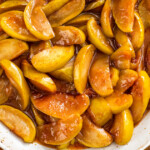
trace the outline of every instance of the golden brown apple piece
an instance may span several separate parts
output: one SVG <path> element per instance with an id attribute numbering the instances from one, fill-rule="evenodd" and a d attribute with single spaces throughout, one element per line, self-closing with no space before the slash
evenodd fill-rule
<path id="1" fill-rule="evenodd" d="M 91 103 L 89 108 L 88 109 L 88 113 L 91 119 L 97 126 L 101 127 L 107 123 L 112 117 L 112 112 L 110 108 L 108 103 L 107 102 L 104 98 L 98 97 L 99 98 L 95 98 L 91 100 Z"/>
<path id="2" fill-rule="evenodd" d="M 50 15 L 48 18 L 52 26 L 52 27 L 56 27 L 62 25 L 75 17 L 80 14 L 83 10 L 85 6 L 85 0 L 70 0 L 70 1 L 57 11 Z"/>
<path id="3" fill-rule="evenodd" d="M 109 61 L 109 56 L 103 54 L 97 53 L 90 70 L 89 75 L 89 80 L 92 87 L 96 92 L 97 93 L 101 96 L 106 96 L 110 95 L 113 91 L 113 88 L 110 76 Z"/>
<path id="4" fill-rule="evenodd" d="M 56 122 L 43 125 L 38 127 L 37 130 L 37 136 L 39 141 L 45 144 L 55 145 L 59 145 L 64 144 L 72 140 L 80 131 L 82 127 L 82 119 L 79 115 L 75 114 L 72 115 L 64 119 L 61 119 Z"/>
<path id="5" fill-rule="evenodd" d="M 27 30 L 26 26 L 24 22 L 24 18 L 23 13 L 22 11 L 11 11 L 6 13 L 5 13 L 1 19 L 1 26 L 4 31 L 9 35 L 14 38 L 15 38 L 26 41 L 35 42 L 33 41 L 38 41 L 38 39 L 30 33 L 28 29 Z"/>
<path id="6" fill-rule="evenodd" d="M 22 72 L 19 67 L 12 62 L 8 60 L 4 59 L 0 61 L 0 64 L 1 66 L 4 70 L 6 75 L 12 84 L 17 90 L 19 94 L 21 97 L 21 101 L 19 101 L 20 106 L 22 110 L 25 110 L 27 107 L 29 103 L 30 93 L 30 91 L 27 83 L 24 77 Z"/>
<path id="7" fill-rule="evenodd" d="M 111 13 L 112 13 L 111 6 L 111 0 L 106 0 L 102 10 L 101 15 L 100 21 L 104 34 L 108 37 L 112 38 L 114 35 L 112 30 Z"/>
<path id="8" fill-rule="evenodd" d="M 133 103 L 131 107 L 131 111 L 133 116 L 133 119 L 135 124 L 139 122 L 141 120 L 146 109 L 149 101 L 150 95 L 149 93 L 150 89 L 150 80 L 148 74 L 144 71 L 140 71 L 138 74 L 138 78 L 134 85 L 133 86 L 131 93 L 133 97 Z"/>
<path id="9" fill-rule="evenodd" d="M 76 138 L 78 141 L 80 143 L 88 147 L 98 148 L 105 147 L 111 144 L 113 140 L 112 136 L 106 131 L 102 128 L 99 128 L 96 126 L 84 115 L 83 118 L 83 125 L 82 129 L 79 134 L 78 134 Z"/>
<path id="10" fill-rule="evenodd" d="M 113 50 L 109 43 L 108 39 L 107 39 L 103 33 L 101 28 L 97 23 L 95 19 L 91 18 L 88 22 L 87 24 L 87 28 L 89 40 L 94 46 L 104 53 L 108 54 L 109 55 L 113 53 Z"/>
<path id="11" fill-rule="evenodd" d="M 0 45 L 0 60 L 5 59 L 11 60 L 16 58 L 25 52 L 28 51 L 29 47 L 28 47 L 27 43 L 24 42 L 20 40 L 14 39 L 4 39 L 6 40 L 1 40 L 0 43 L 1 47 Z"/>
<path id="12" fill-rule="evenodd" d="M 75 27 L 71 26 L 61 26 L 53 28 L 54 30 L 55 36 L 52 40 L 52 42 L 54 45 L 58 45 L 67 46 L 77 44 L 82 44 L 84 43 L 86 39 L 85 35 L 83 31 Z"/>
<path id="13" fill-rule="evenodd" d="M 38 71 L 43 72 L 51 72 L 61 68 L 73 57 L 75 49 L 74 50 L 74 46 L 70 46 L 66 47 L 62 46 L 56 46 L 52 47 L 48 49 L 46 49 L 33 56 L 31 60 L 32 64 Z"/>
<path id="14" fill-rule="evenodd" d="M 55 93 L 57 94 L 53 94 L 39 98 L 37 98 L 33 94 L 31 99 L 33 104 L 35 108 L 44 113 L 53 117 L 57 118 L 61 118 L 63 119 L 73 114 L 80 114 L 80 115 L 88 108 L 89 104 L 89 100 L 88 96 L 84 94 L 76 96 L 74 96 L 67 94 L 59 93 Z"/>
<path id="15" fill-rule="evenodd" d="M 33 142 L 34 138 L 35 140 L 36 133 L 36 129 L 34 124 L 32 120 L 25 114 L 21 111 L 10 106 L 5 105 L 1 105 L 0 108 L 0 121 L 3 123 L 12 131 L 17 135 L 23 139 L 23 140 L 25 140 L 23 141 L 28 143 Z"/>
<path id="16" fill-rule="evenodd" d="M 94 52 L 96 48 L 91 44 L 91 45 L 84 46 L 79 52 L 75 60 L 74 67 L 74 83 L 77 91 L 82 94 L 83 93 L 85 89 L 87 84 L 88 74 L 90 67 L 91 63 L 94 53 Z"/>
<path id="17" fill-rule="evenodd" d="M 43 0 L 31 0 L 27 5 L 24 11 L 24 19 L 26 26 L 31 33 L 36 37 L 41 40 L 48 40 L 54 37 L 54 33 L 50 23 L 46 17 L 45 13 L 43 12 L 42 7 L 45 3 L 45 1 Z"/>
<path id="18" fill-rule="evenodd" d="M 109 96 L 105 98 L 107 99 L 106 100 L 113 114 L 117 114 L 125 110 L 126 109 L 130 108 L 133 102 L 133 98 L 132 95 L 128 94 L 121 94 L 121 93 L 117 91 L 118 92 L 115 92 Z"/>
<path id="19" fill-rule="evenodd" d="M 68 2 L 70 1 L 68 0 L 50 0 L 52 1 L 48 1 L 50 2 L 42 7 L 42 8 L 44 12 L 47 16 L 53 13 L 58 10 L 62 7 Z"/>
<path id="20" fill-rule="evenodd" d="M 134 10 L 135 4 L 137 0 L 125 0 L 127 1 L 121 0 L 112 0 L 112 8 L 113 16 L 118 27 L 124 32 L 131 32 L 133 31 L 134 17 Z"/>
<path id="21" fill-rule="evenodd" d="M 115 89 L 116 90 L 122 93 L 123 93 L 131 87 L 138 78 L 138 73 L 136 71 L 129 69 L 124 69 L 126 70 L 121 70 L 120 73 L 119 81 L 118 81 L 116 86 Z"/>
<path id="22" fill-rule="evenodd" d="M 128 110 L 129 109 L 125 110 L 115 116 L 115 119 L 112 127 L 110 131 L 112 135 L 113 133 L 114 139 L 114 140 L 117 144 L 122 145 L 123 145 L 127 144 L 130 140 L 132 136 L 134 128 L 133 119 L 130 111 Z"/>

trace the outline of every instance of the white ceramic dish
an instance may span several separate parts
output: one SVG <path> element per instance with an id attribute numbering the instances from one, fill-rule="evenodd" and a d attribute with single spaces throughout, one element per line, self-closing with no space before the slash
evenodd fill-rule
<path id="1" fill-rule="evenodd" d="M 113 143 L 111 146 L 104 148 L 99 148 L 99 150 L 143 150 L 148 146 L 150 145 L 150 111 L 136 127 L 135 127 L 132 139 L 131 140 L 128 144 L 123 146 L 119 146 Z M 37 143 L 30 144 L 24 143 L 21 139 L 16 136 L 8 129 L 1 123 L 0 124 L 0 147 L 4 149 L 5 150 L 50 150 L 50 148 L 46 147 L 43 146 Z M 94 150 L 93 147 L 92 150 Z"/>

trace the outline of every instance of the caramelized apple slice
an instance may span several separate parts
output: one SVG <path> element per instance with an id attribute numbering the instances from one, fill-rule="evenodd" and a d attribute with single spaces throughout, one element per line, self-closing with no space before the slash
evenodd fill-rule
<path id="1" fill-rule="evenodd" d="M 118 49 L 111 55 L 111 59 L 115 66 L 119 69 L 129 69 L 130 68 L 131 60 L 131 54 L 132 56 L 130 47 L 125 45 L 126 46 L 123 46 Z"/>
<path id="2" fill-rule="evenodd" d="M 111 144 L 113 140 L 112 136 L 106 131 L 102 128 L 99 128 L 96 126 L 84 115 L 83 118 L 83 126 L 81 132 L 77 135 L 76 140 L 77 138 L 78 142 L 88 147 L 99 148 L 101 147 L 105 147 Z"/>
<path id="3" fill-rule="evenodd" d="M 119 79 L 119 70 L 113 67 L 111 67 L 110 70 L 110 75 L 113 87 L 115 87 L 116 86 Z"/>
<path id="4" fill-rule="evenodd" d="M 81 30 L 75 27 L 71 26 L 58 26 L 60 27 L 56 27 L 54 28 L 55 36 L 52 40 L 52 42 L 54 45 L 58 45 L 67 46 L 75 44 L 82 44 L 84 43 L 86 38 L 84 32 Z"/>
<path id="5" fill-rule="evenodd" d="M 97 48 L 104 53 L 108 54 L 109 55 L 113 53 L 113 49 L 112 48 L 109 44 L 109 42 L 105 36 L 103 34 L 101 30 L 101 27 L 97 24 L 96 20 L 92 18 L 92 19 L 89 20 L 87 24 L 87 29 L 90 42 L 96 46 L 96 48 Z"/>
<path id="6" fill-rule="evenodd" d="M 38 41 L 38 39 L 31 34 L 26 27 L 24 22 L 23 13 L 22 11 L 11 11 L 8 13 L 4 14 L 2 18 L 1 19 L 1 26 L 4 31 L 9 35 L 12 37 L 26 41 Z"/>
<path id="7" fill-rule="evenodd" d="M 25 59 L 22 63 L 22 69 L 25 77 L 29 79 L 31 83 L 37 87 L 38 88 L 42 90 L 44 90 L 50 92 L 56 92 L 56 86 L 52 79 L 47 75 L 43 73 L 36 71 Z"/>
<path id="8" fill-rule="evenodd" d="M 86 25 L 88 21 L 92 18 L 94 18 L 96 20 L 100 19 L 98 18 L 100 17 L 92 13 L 83 13 L 78 16 L 74 18 L 68 22 L 67 21 L 67 25 L 72 25 L 77 26 L 82 25 Z"/>
<path id="9" fill-rule="evenodd" d="M 17 135 L 23 139 L 25 143 L 26 142 L 33 142 L 34 138 L 35 140 L 36 133 L 36 129 L 34 124 L 30 118 L 25 114 L 21 111 L 10 106 L 5 105 L 1 105 L 0 108 L 0 121 L 4 123 L 7 127 Z"/>
<path id="10" fill-rule="evenodd" d="M 38 137 L 39 141 L 45 144 L 55 145 L 59 145 L 64 144 L 72 140 L 80 131 L 82 127 L 82 118 L 78 115 L 74 115 L 74 114 L 65 119 L 60 120 L 55 123 L 52 123 L 48 124 L 38 127 L 37 132 Z"/>
<path id="11" fill-rule="evenodd" d="M 12 84 L 17 90 L 19 94 L 21 97 L 21 101 L 19 102 L 20 104 L 21 109 L 24 110 L 26 109 L 29 103 L 30 93 L 30 91 L 27 83 L 24 77 L 22 72 L 19 67 L 12 62 L 8 60 L 4 59 L 2 60 L 1 60 L 0 64 L 1 66 L 4 70 L 8 78 Z"/>
<path id="12" fill-rule="evenodd" d="M 89 104 L 89 100 L 88 96 L 84 94 L 76 96 L 76 97 L 67 94 L 55 93 L 57 94 L 53 94 L 40 98 L 35 98 L 37 97 L 33 95 L 32 98 L 32 102 L 35 107 L 35 108 L 44 113 L 53 117 L 58 118 L 62 118 L 62 119 L 67 117 L 73 114 L 81 114 L 88 108 Z"/>
<path id="13" fill-rule="evenodd" d="M 104 34 L 108 37 L 112 38 L 114 35 L 113 34 L 111 22 L 111 0 L 106 0 L 105 4 L 104 5 L 101 13 L 101 17 L 100 20 Z"/>
<path id="14" fill-rule="evenodd" d="M 129 0 L 123 1 L 125 0 L 113 0 L 112 3 L 112 8 L 113 16 L 118 27 L 124 32 L 131 32 L 133 31 L 134 17 L 134 10 L 135 4 L 137 0 Z"/>
<path id="15" fill-rule="evenodd" d="M 107 97 L 106 98 L 107 101 L 110 107 L 111 111 L 115 114 L 117 114 L 125 110 L 126 109 L 127 109 L 132 105 L 133 101 L 133 99 L 131 95 L 129 94 L 120 94 L 120 92 L 116 92 L 111 95 Z"/>
<path id="16" fill-rule="evenodd" d="M 48 40 L 54 37 L 54 33 L 49 22 L 46 17 L 44 11 L 43 13 L 42 7 L 45 1 L 41 0 L 31 0 L 26 7 L 24 13 L 24 17 L 25 23 L 29 31 L 36 37 L 41 40 Z"/>
<path id="17" fill-rule="evenodd" d="M 4 39 L 6 40 L 1 40 L 0 43 L 1 47 L 0 45 L 0 60 L 4 59 L 8 59 L 11 60 L 17 57 L 27 51 L 29 48 L 27 44 L 27 43 L 21 41 L 16 39 Z"/>
<path id="18" fill-rule="evenodd" d="M 47 49 L 51 47 L 51 42 L 49 41 L 41 41 L 33 43 L 30 45 L 30 58 L 31 60 L 33 56 L 37 54 L 43 50 Z"/>
<path id="19" fill-rule="evenodd" d="M 103 5 L 105 1 L 106 0 L 96 0 L 96 1 L 89 3 L 84 10 L 85 11 L 89 11 L 97 8 Z"/>
<path id="20" fill-rule="evenodd" d="M 69 82 L 73 82 L 73 75 L 74 61 L 74 56 L 65 66 L 55 71 L 49 73 L 49 74 L 58 79 Z"/>
<path id="21" fill-rule="evenodd" d="M 126 33 L 122 32 L 121 30 L 116 27 L 114 30 L 114 35 L 116 40 L 120 46 L 126 46 L 130 47 L 129 51 L 130 50 L 132 54 L 132 57 L 135 57 L 135 52 L 133 46 L 129 37 Z"/>
<path id="22" fill-rule="evenodd" d="M 0 13 L 1 13 L 12 10 L 23 10 L 27 4 L 27 2 L 23 1 L 14 0 L 12 1 L 6 1 L 1 4 L 0 5 Z"/>
<path id="23" fill-rule="evenodd" d="M 138 77 L 138 75 L 136 71 L 128 69 L 124 70 L 123 69 L 120 73 L 119 81 L 118 82 L 115 88 L 115 90 L 117 90 L 122 93 L 123 93 L 132 86 L 137 79 Z"/>
<path id="24" fill-rule="evenodd" d="M 100 98 L 95 98 L 91 100 L 91 103 L 89 108 L 88 109 L 88 113 L 93 122 L 97 125 L 101 127 L 102 126 L 109 121 L 112 117 L 112 112 L 110 108 L 108 103 L 107 102 L 104 98 L 98 97 Z"/>
<path id="25" fill-rule="evenodd" d="M 92 44 L 90 45 L 84 46 L 79 52 L 75 60 L 74 67 L 74 83 L 77 91 L 82 94 L 84 91 L 86 87 L 87 83 L 88 74 L 91 62 L 94 54 L 95 48 Z"/>
<path id="26" fill-rule="evenodd" d="M 70 1 L 68 0 L 62 0 L 64 1 L 60 0 L 53 0 L 49 2 L 49 3 L 42 7 L 42 8 L 44 12 L 47 16 L 53 13 L 58 10 L 62 7 L 68 2 Z"/>
<path id="27" fill-rule="evenodd" d="M 140 48 L 142 46 L 144 39 L 144 26 L 139 14 L 136 12 L 134 14 L 135 18 L 134 21 L 133 32 L 130 33 L 131 39 L 131 41 L 133 45 L 134 49 L 136 49 L 136 50 Z"/>
<path id="28" fill-rule="evenodd" d="M 48 49 L 44 50 L 41 52 L 40 52 L 32 57 L 31 61 L 33 66 L 39 71 L 44 72 L 51 72 L 61 68 L 62 67 L 73 57 L 75 49 L 74 50 L 74 46 L 65 47 L 61 46 L 56 46 L 52 47 Z"/>
<path id="29" fill-rule="evenodd" d="M 52 27 L 56 27 L 62 25 L 78 15 L 82 12 L 85 6 L 85 0 L 70 0 L 70 1 L 57 11 L 52 14 L 48 17 L 50 22 L 52 26 Z"/>
<path id="30" fill-rule="evenodd" d="M 110 77 L 109 61 L 109 57 L 106 55 L 97 53 L 97 54 L 93 63 L 90 70 L 89 75 L 89 80 L 92 87 L 100 96 L 105 96 L 110 95 L 113 91 L 113 89 Z"/>
<path id="31" fill-rule="evenodd" d="M 110 132 L 113 134 L 115 142 L 120 145 L 124 145 L 128 143 L 130 140 L 132 136 L 134 128 L 132 116 L 130 111 L 128 109 L 126 110 L 125 110 L 122 112 L 116 115 L 115 118 L 113 125 Z"/>
<path id="32" fill-rule="evenodd" d="M 150 87 L 150 83 L 148 74 L 144 71 L 140 71 L 138 74 L 139 76 L 132 89 L 132 92 L 131 93 L 133 97 L 133 103 L 131 107 L 131 111 L 133 116 L 133 119 L 135 124 L 139 122 L 141 120 L 146 109 L 149 101 L 150 93 L 149 95 Z"/>
<path id="33" fill-rule="evenodd" d="M 33 112 L 37 125 L 40 126 L 44 124 L 44 121 L 36 109 L 32 104 L 31 107 L 31 108 Z"/>
<path id="34" fill-rule="evenodd" d="M 141 1 L 138 7 L 139 14 L 141 18 L 144 25 L 145 29 L 150 26 L 150 12 L 148 6 L 149 8 L 149 6 L 147 2 L 149 1 L 146 0 L 141 0 Z"/>

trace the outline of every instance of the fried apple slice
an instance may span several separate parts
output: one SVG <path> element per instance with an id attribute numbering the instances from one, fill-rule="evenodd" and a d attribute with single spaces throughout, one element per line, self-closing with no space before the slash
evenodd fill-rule
<path id="1" fill-rule="evenodd" d="M 22 1 L 14 0 L 12 1 L 6 1 L 1 4 L 0 5 L 0 13 L 3 13 L 7 11 L 14 10 L 22 10 L 26 7 L 27 3 L 28 2 Z"/>
<path id="2" fill-rule="evenodd" d="M 60 27 L 56 27 L 54 28 L 55 36 L 52 40 L 52 42 L 54 45 L 58 45 L 67 46 L 75 44 L 82 44 L 84 43 L 86 39 L 85 35 L 83 31 L 75 27 L 71 26 L 58 26 Z"/>
<path id="3" fill-rule="evenodd" d="M 101 13 L 101 17 L 100 20 L 103 31 L 106 36 L 112 38 L 114 35 L 113 34 L 111 22 L 111 0 L 106 0 L 105 4 L 104 5 Z"/>
<path id="4" fill-rule="evenodd" d="M 47 4 L 42 7 L 42 8 L 44 12 L 47 16 L 53 13 L 58 10 L 62 7 L 68 2 L 70 1 L 68 0 L 62 0 L 64 1 L 60 0 L 52 0 Z"/>
<path id="5" fill-rule="evenodd" d="M 87 83 L 88 74 L 90 67 L 91 62 L 94 54 L 95 48 L 92 44 L 90 45 L 84 46 L 79 52 L 75 60 L 74 67 L 74 83 L 77 91 L 82 94 L 84 91 L 86 87 Z"/>
<path id="6" fill-rule="evenodd" d="M 23 141 L 28 143 L 33 142 L 34 138 L 35 140 L 36 133 L 36 129 L 34 124 L 32 120 L 25 114 L 21 111 L 10 106 L 5 105 L 1 105 L 0 108 L 0 121 L 3 123 L 12 131 L 17 135 L 23 139 L 23 140 L 25 140 Z"/>
<path id="7" fill-rule="evenodd" d="M 78 15 L 82 12 L 85 6 L 85 0 L 70 0 L 70 1 L 57 11 L 50 15 L 48 18 L 52 26 L 52 27 L 56 27 L 62 25 Z"/>
<path id="8" fill-rule="evenodd" d="M 100 127 L 104 125 L 106 123 L 112 118 L 112 112 L 110 108 L 108 103 L 107 102 L 104 98 L 98 97 L 100 98 L 95 98 L 91 100 L 91 103 L 89 108 L 88 109 L 88 113 L 91 119 L 94 123 Z"/>
<path id="9" fill-rule="evenodd" d="M 41 98 L 35 98 L 37 97 L 33 95 L 31 99 L 33 104 L 35 108 L 44 113 L 53 117 L 58 118 L 64 119 L 73 114 L 82 114 L 88 108 L 89 104 L 89 100 L 88 96 L 84 94 L 76 96 L 77 97 L 72 96 L 68 94 L 58 93 L 54 94 L 53 94 L 46 96 L 45 96 Z"/>
<path id="10" fill-rule="evenodd" d="M 113 49 L 112 48 L 109 44 L 109 42 L 107 38 L 103 35 L 101 28 L 97 23 L 95 19 L 93 19 L 93 18 L 89 20 L 87 24 L 87 26 L 88 36 L 91 43 L 97 48 L 104 53 L 108 54 L 109 55 L 113 53 Z"/>
<path id="11" fill-rule="evenodd" d="M 112 136 L 106 131 L 102 128 L 99 128 L 96 126 L 84 115 L 83 118 L 83 126 L 81 132 L 77 135 L 76 140 L 77 138 L 78 142 L 88 147 L 98 148 L 105 147 L 111 144 L 113 140 Z"/>
<path id="12" fill-rule="evenodd" d="M 128 109 L 126 110 L 125 110 L 122 112 L 116 115 L 115 118 L 113 125 L 110 131 L 111 133 L 112 135 L 113 133 L 114 139 L 114 140 L 117 144 L 122 145 L 123 145 L 127 144 L 130 140 L 132 136 L 134 128 L 133 119 L 130 111 Z"/>
<path id="13" fill-rule="evenodd" d="M 129 51 L 130 50 L 132 54 L 132 57 L 135 57 L 135 52 L 132 44 L 130 38 L 127 34 L 127 33 L 122 32 L 119 28 L 116 27 L 114 30 L 114 34 L 115 38 L 119 45 L 119 46 L 123 47 L 121 46 L 126 46 L 130 47 Z"/>
<path id="14" fill-rule="evenodd" d="M 36 37 L 41 40 L 48 40 L 54 37 L 54 33 L 48 20 L 45 15 L 45 14 L 42 9 L 43 4 L 44 6 L 45 1 L 41 0 L 31 0 L 26 7 L 24 13 L 24 19 L 26 26 L 31 33 Z"/>
<path id="15" fill-rule="evenodd" d="M 73 114 L 67 118 L 63 119 L 53 123 L 46 124 L 42 126 L 38 127 L 37 132 L 38 137 L 39 141 L 45 144 L 55 145 L 59 145 L 64 144 L 72 140 L 80 131 L 82 127 L 82 118 L 78 115 Z"/>
<path id="16" fill-rule="evenodd" d="M 133 119 L 135 124 L 139 122 L 141 120 L 146 109 L 149 101 L 150 95 L 149 93 L 150 89 L 150 82 L 148 74 L 144 71 L 140 71 L 138 74 L 138 78 L 134 85 L 133 86 L 131 93 L 133 97 L 133 103 L 131 107 L 131 111 L 133 116 Z"/>
<path id="17" fill-rule="evenodd" d="M 52 47 L 48 49 L 44 50 L 41 52 L 40 52 L 32 57 L 31 61 L 33 66 L 39 71 L 44 72 L 51 72 L 61 68 L 73 57 L 75 49 L 74 50 L 74 46 L 62 47 L 64 46 L 55 46 L 53 47 Z"/>
<path id="18" fill-rule="evenodd" d="M 115 90 L 119 91 L 119 92 L 123 93 L 131 87 L 137 79 L 138 77 L 138 73 L 136 71 L 129 69 L 124 70 L 120 71 L 120 75 L 119 80 L 115 88 Z"/>
<path id="19" fill-rule="evenodd" d="M 127 1 L 121 0 L 113 0 L 112 3 L 112 8 L 113 16 L 118 27 L 124 32 L 131 32 L 133 31 L 134 17 L 134 10 L 135 4 L 137 0 L 125 0 Z"/>
<path id="20" fill-rule="evenodd" d="M 140 49 L 144 41 L 144 26 L 142 20 L 140 16 L 136 11 L 134 14 L 135 18 L 134 21 L 133 32 L 130 33 L 131 39 L 132 44 L 135 50 L 139 49 L 139 47 Z"/>
<path id="21" fill-rule="evenodd" d="M 131 47 L 124 45 L 126 46 L 123 46 L 116 50 L 111 56 L 111 60 L 114 64 L 116 68 L 121 69 L 128 69 L 130 68 L 131 60 L 132 51 L 131 53 Z"/>
<path id="22" fill-rule="evenodd" d="M 31 83 L 37 87 L 38 88 L 45 91 L 52 92 L 56 92 L 56 86 L 52 79 L 47 75 L 43 73 L 37 71 L 26 61 L 28 60 L 23 60 L 22 65 L 22 69 L 25 77 L 29 79 Z"/>
<path id="23" fill-rule="evenodd" d="M 4 39 L 6 40 L 1 40 L 0 43 L 1 47 L 0 45 L 0 60 L 5 59 L 11 60 L 18 57 L 20 55 L 27 51 L 28 51 L 29 47 L 28 47 L 27 43 L 24 42 L 16 39 Z"/>
<path id="24" fill-rule="evenodd" d="M 2 69 L 4 69 L 5 73 L 12 84 L 17 90 L 19 94 L 21 97 L 21 101 L 19 101 L 20 106 L 22 110 L 25 110 L 27 107 L 29 103 L 30 93 L 30 91 L 27 83 L 24 77 L 22 72 L 19 67 L 12 62 L 8 60 L 4 59 L 0 61 L 0 66 L 1 64 Z"/>
<path id="25" fill-rule="evenodd" d="M 113 91 L 112 83 L 111 80 L 110 76 L 109 61 L 109 56 L 102 54 L 97 53 L 93 63 L 90 70 L 89 75 L 89 80 L 92 87 L 96 92 L 97 93 L 101 96 L 106 96 L 110 95 Z"/>
<path id="26" fill-rule="evenodd" d="M 150 26 L 150 12 L 148 7 L 149 7 L 148 3 L 147 2 L 149 1 L 145 0 L 141 0 L 140 5 L 139 3 L 138 8 L 139 14 L 141 18 L 144 25 L 144 27 L 145 29 Z"/>
<path id="27" fill-rule="evenodd" d="M 132 105 L 133 101 L 132 95 L 128 94 L 122 94 L 119 92 L 114 92 L 113 94 L 107 97 L 106 96 L 106 101 L 107 101 L 113 114 L 117 114 L 125 110 L 126 109 L 127 109 Z"/>
<path id="28" fill-rule="evenodd" d="M 21 11 L 11 11 L 8 13 L 4 14 L 2 18 L 1 19 L 1 26 L 4 31 L 9 35 L 12 37 L 22 40 L 27 41 L 38 41 L 38 39 L 29 32 L 25 25 L 23 16 L 23 12 Z"/>

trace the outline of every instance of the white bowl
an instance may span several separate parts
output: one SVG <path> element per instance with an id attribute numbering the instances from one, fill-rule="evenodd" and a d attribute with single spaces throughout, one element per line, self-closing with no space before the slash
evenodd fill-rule
<path id="1" fill-rule="evenodd" d="M 135 127 L 132 139 L 131 140 L 128 144 L 123 146 L 119 146 L 114 143 L 109 146 L 105 148 L 99 148 L 99 150 L 143 150 L 148 146 L 150 145 L 150 112 L 148 112 L 141 122 Z M 35 142 L 31 144 L 25 143 L 19 138 L 14 134 L 6 127 L 1 123 L 0 124 L 0 147 L 4 149 L 5 150 L 50 150 L 50 148 L 43 146 Z M 91 149 L 93 150 L 93 148 Z"/>

